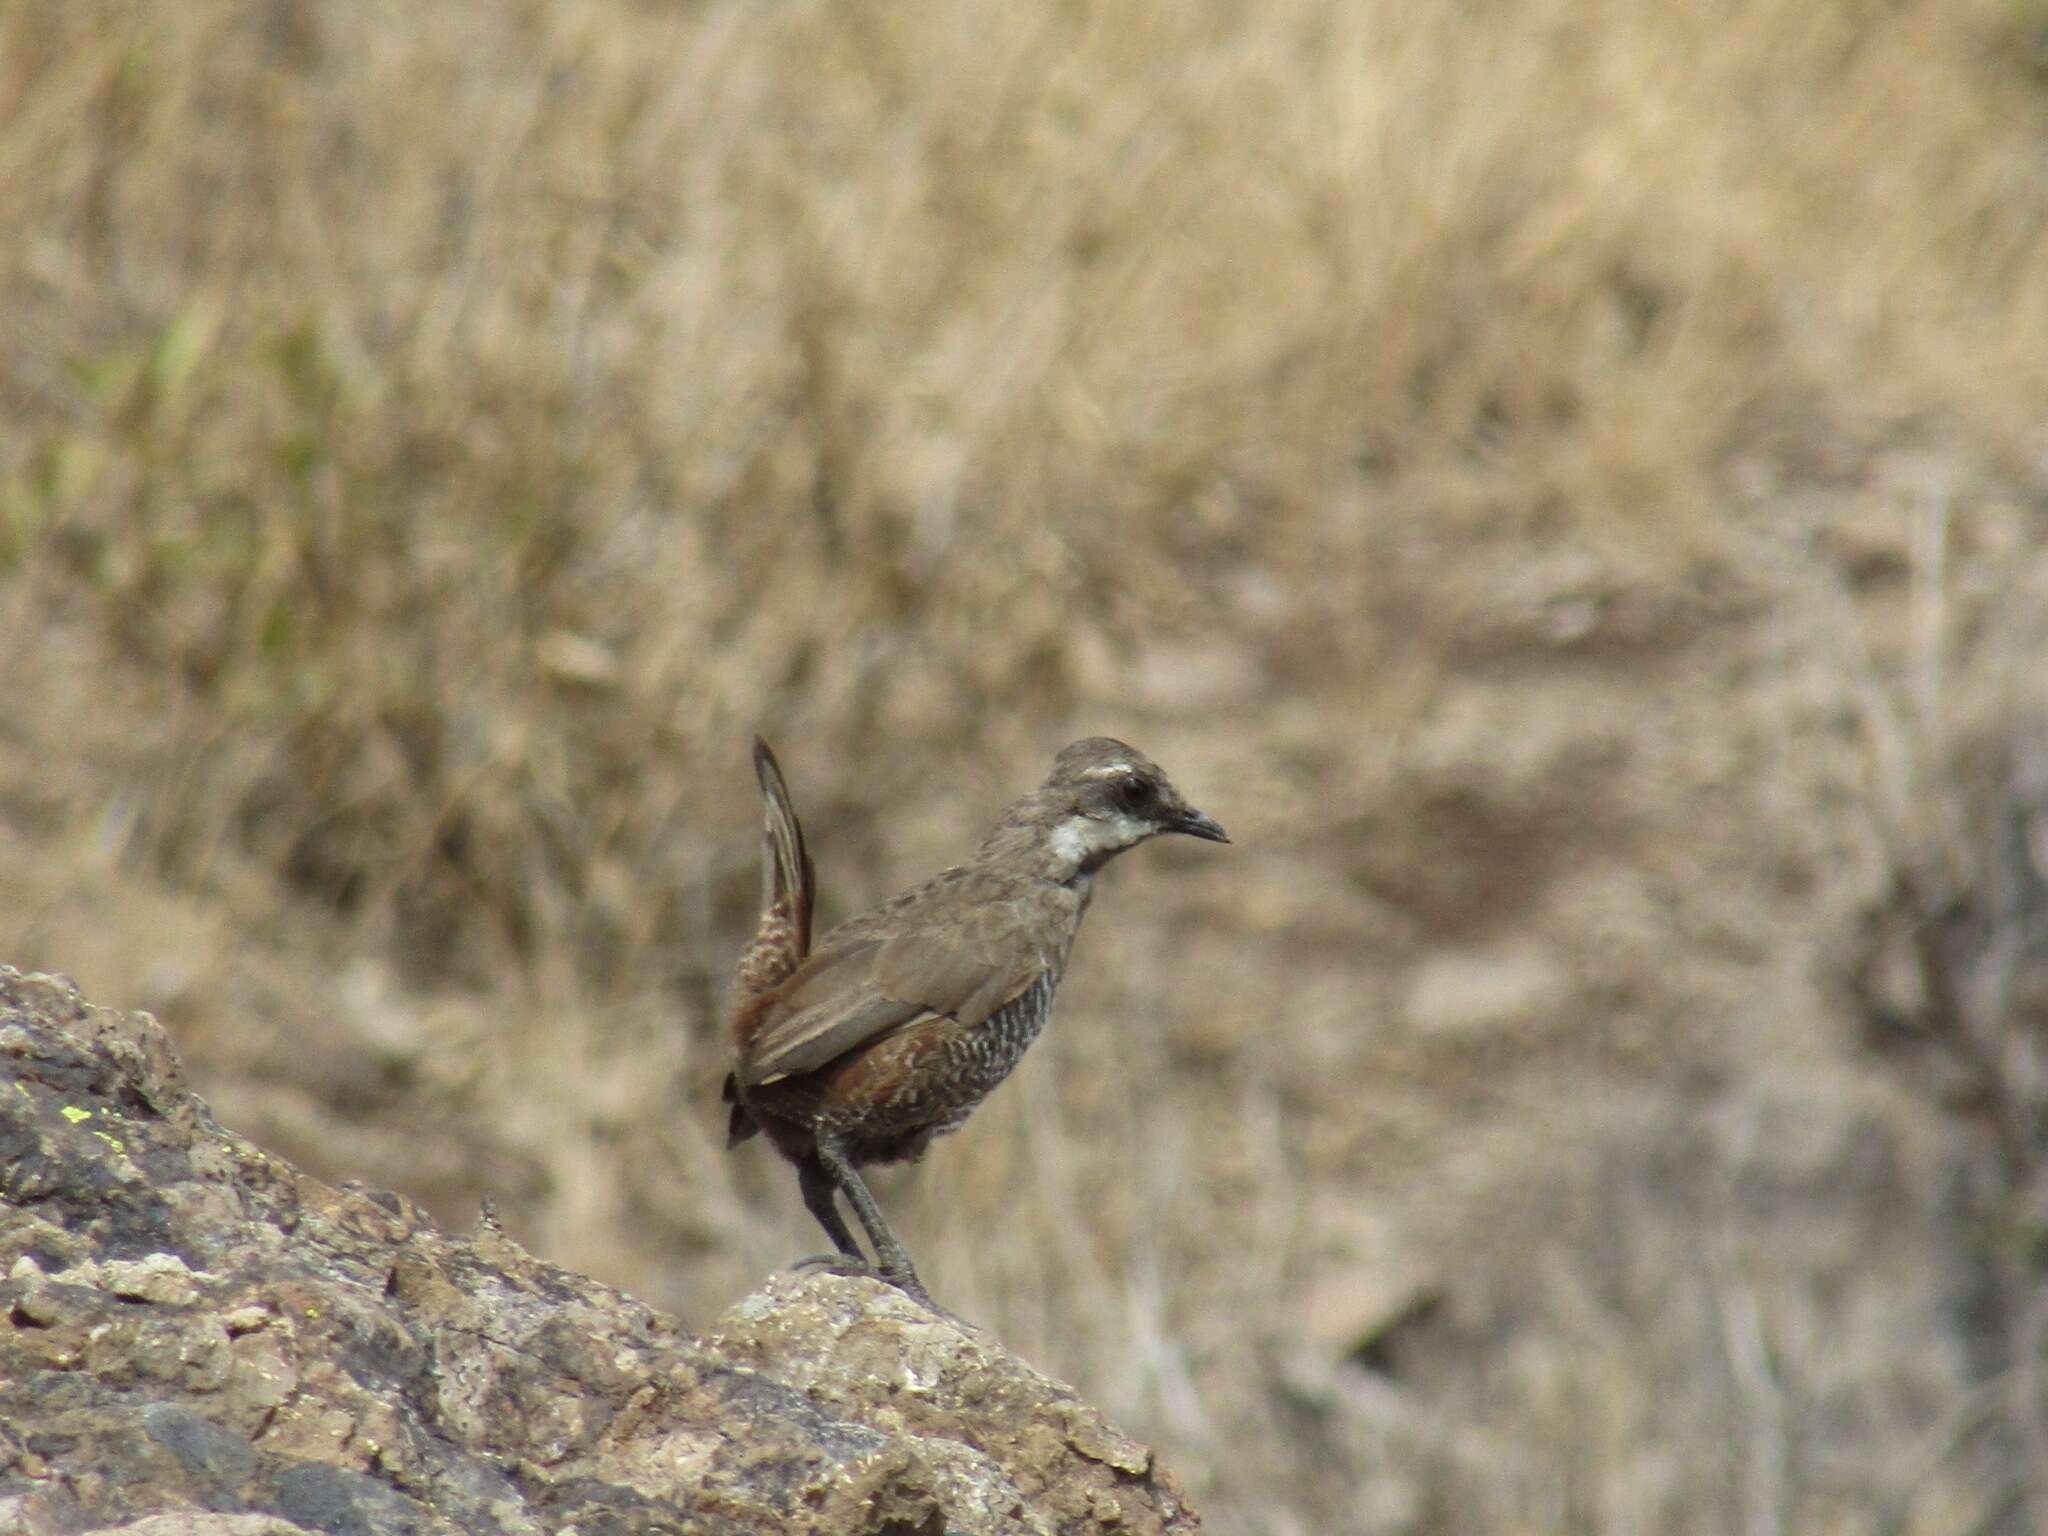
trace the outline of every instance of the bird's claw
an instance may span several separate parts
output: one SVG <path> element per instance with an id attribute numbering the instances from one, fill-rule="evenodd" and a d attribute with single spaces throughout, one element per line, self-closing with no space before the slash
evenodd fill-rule
<path id="1" fill-rule="evenodd" d="M 814 1255 L 797 1260 L 788 1267 L 793 1272 L 819 1270 L 845 1277 L 863 1277 L 888 1280 L 889 1276 L 875 1266 L 863 1260 L 836 1253 Z"/>
<path id="2" fill-rule="evenodd" d="M 817 1254 L 799 1260 L 788 1266 L 792 1272 L 821 1271 L 842 1277 L 874 1279 L 892 1286 L 932 1313 L 963 1328 L 970 1326 L 934 1301 L 914 1273 L 905 1274 L 841 1254 Z"/>

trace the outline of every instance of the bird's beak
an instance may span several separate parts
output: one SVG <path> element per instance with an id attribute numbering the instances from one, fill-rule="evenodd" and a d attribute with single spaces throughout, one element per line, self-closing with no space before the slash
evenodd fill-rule
<path id="1" fill-rule="evenodd" d="M 1222 826 L 1212 818 L 1192 808 L 1188 808 L 1176 814 L 1168 824 L 1165 830 L 1221 843 L 1229 843 L 1230 839 Z"/>

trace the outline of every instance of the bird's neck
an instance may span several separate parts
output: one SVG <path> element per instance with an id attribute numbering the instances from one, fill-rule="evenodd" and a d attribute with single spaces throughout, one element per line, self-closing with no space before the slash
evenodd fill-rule
<path id="1" fill-rule="evenodd" d="M 1005 817 L 983 842 L 976 854 L 976 862 L 996 866 L 1039 880 L 1076 889 L 1085 897 L 1096 873 L 1109 859 L 1129 845 L 1115 830 L 1098 821 L 1078 816 L 1061 818 L 1030 814 L 1022 805 Z"/>

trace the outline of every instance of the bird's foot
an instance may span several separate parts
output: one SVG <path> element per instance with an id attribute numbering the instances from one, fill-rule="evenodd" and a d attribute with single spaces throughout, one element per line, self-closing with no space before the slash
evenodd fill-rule
<path id="1" fill-rule="evenodd" d="M 819 1270 L 845 1277 L 864 1277 L 887 1281 L 891 1279 L 884 1271 L 862 1259 L 838 1253 L 812 1255 L 796 1261 L 788 1267 L 793 1272 Z"/>
<path id="2" fill-rule="evenodd" d="M 913 1270 L 896 1270 L 833 1252 L 803 1258 L 788 1266 L 792 1272 L 823 1271 L 837 1276 L 874 1279 L 892 1286 L 935 1315 L 966 1330 L 972 1330 L 973 1325 L 934 1302 Z"/>
<path id="3" fill-rule="evenodd" d="M 885 1266 L 872 1271 L 876 1277 L 895 1287 L 928 1312 L 967 1333 L 980 1333 L 979 1329 L 932 1299 L 913 1270 L 906 1266 L 899 1270 L 892 1270 Z"/>

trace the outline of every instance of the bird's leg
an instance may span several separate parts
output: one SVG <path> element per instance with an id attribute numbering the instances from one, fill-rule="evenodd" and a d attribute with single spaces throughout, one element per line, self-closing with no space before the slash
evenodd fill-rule
<path id="1" fill-rule="evenodd" d="M 836 1206 L 834 1198 L 838 1185 L 824 1164 L 814 1159 L 806 1159 L 798 1165 L 800 1189 L 806 1206 L 824 1229 L 838 1251 L 838 1255 L 821 1255 L 799 1261 L 793 1268 L 829 1267 L 848 1273 L 871 1274 L 876 1272 L 852 1236 Z"/>
<path id="2" fill-rule="evenodd" d="M 836 1142 L 821 1138 L 816 1145 L 816 1158 L 849 1201 L 868 1236 L 876 1256 L 879 1276 L 929 1308 L 932 1301 L 918 1278 L 909 1255 L 890 1228 L 880 1208 L 842 1148 Z M 845 1230 L 842 1224 L 835 1242 Z"/>

